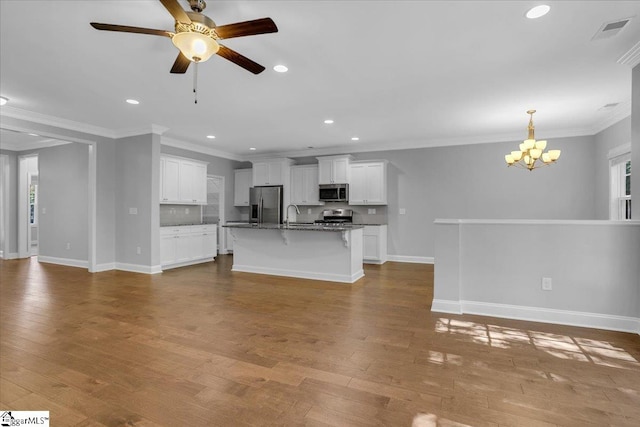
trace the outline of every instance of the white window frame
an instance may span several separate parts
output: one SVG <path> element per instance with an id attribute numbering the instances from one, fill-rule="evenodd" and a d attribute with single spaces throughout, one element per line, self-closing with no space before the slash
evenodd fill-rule
<path id="1" fill-rule="evenodd" d="M 626 184 L 625 180 L 626 174 L 626 164 L 631 161 L 631 144 L 627 144 L 613 149 L 609 153 L 609 159 L 610 171 L 609 175 L 610 189 L 609 195 L 610 205 L 610 220 L 629 220 L 632 218 L 625 218 L 627 201 L 631 201 L 631 196 L 626 194 Z"/>

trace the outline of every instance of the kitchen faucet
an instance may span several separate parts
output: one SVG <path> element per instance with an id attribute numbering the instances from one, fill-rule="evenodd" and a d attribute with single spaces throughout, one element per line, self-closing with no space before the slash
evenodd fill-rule
<path id="1" fill-rule="evenodd" d="M 290 204 L 287 206 L 286 213 L 286 227 L 289 227 L 289 208 L 293 206 L 295 209 L 297 214 L 299 215 L 300 213 L 298 206 L 294 204 Z"/>

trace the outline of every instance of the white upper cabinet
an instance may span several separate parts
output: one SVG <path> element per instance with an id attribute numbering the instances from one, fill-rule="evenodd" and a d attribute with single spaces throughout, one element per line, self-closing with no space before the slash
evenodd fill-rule
<path id="1" fill-rule="evenodd" d="M 373 162 L 352 163 L 350 167 L 351 171 L 351 179 L 349 187 L 349 205 L 387 205 L 387 161 L 371 161 Z"/>
<path id="2" fill-rule="evenodd" d="M 207 164 L 200 162 L 168 156 L 161 156 L 160 173 L 161 178 L 160 187 L 160 203 L 169 204 L 207 204 L 206 192 Z"/>
<path id="3" fill-rule="evenodd" d="M 288 185 L 290 173 L 289 169 L 292 162 L 290 159 L 274 159 L 270 160 L 258 161 L 253 162 L 253 186 L 278 185 Z"/>
<path id="4" fill-rule="evenodd" d="M 325 203 L 319 201 L 318 170 L 318 165 L 303 165 L 301 166 L 295 166 L 291 167 L 291 203 L 301 205 L 321 205 Z"/>
<path id="5" fill-rule="evenodd" d="M 252 169 L 238 169 L 234 171 L 234 206 L 249 206 L 250 198 L 249 200 L 250 193 L 250 189 L 252 185 Z"/>
<path id="6" fill-rule="evenodd" d="M 343 155 L 339 156 L 334 156 L 318 157 L 318 178 L 319 184 L 332 184 L 337 183 L 339 184 L 350 183 L 350 163 L 353 156 L 347 155 Z"/>

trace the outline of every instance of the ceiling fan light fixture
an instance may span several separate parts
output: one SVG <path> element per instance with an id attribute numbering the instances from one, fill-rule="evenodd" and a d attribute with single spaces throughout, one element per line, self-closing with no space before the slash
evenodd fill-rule
<path id="1" fill-rule="evenodd" d="M 216 40 L 207 35 L 196 32 L 187 31 L 175 34 L 172 38 L 173 43 L 187 59 L 193 62 L 203 62 L 208 60 L 213 55 L 217 53 L 220 47 Z"/>

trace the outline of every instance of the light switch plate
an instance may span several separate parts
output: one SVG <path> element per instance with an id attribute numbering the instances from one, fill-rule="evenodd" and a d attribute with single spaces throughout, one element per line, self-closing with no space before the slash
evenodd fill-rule
<path id="1" fill-rule="evenodd" d="M 547 277 L 543 277 L 542 280 L 542 290 L 549 291 L 553 290 L 552 289 L 552 279 Z"/>
<path id="2" fill-rule="evenodd" d="M 400 208 L 399 210 L 399 214 L 401 215 L 405 215 L 406 213 L 406 209 L 404 208 Z"/>
<path id="3" fill-rule="evenodd" d="M 134 207 L 130 207 L 129 210 L 129 214 L 133 215 L 137 215 L 138 213 L 137 208 Z"/>

